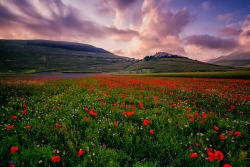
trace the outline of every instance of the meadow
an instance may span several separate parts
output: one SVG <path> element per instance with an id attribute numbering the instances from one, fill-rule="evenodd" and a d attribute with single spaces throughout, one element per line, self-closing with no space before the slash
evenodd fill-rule
<path id="1" fill-rule="evenodd" d="M 42 78 L 0 79 L 0 108 L 1 112 L 0 123 L 0 155 L 1 161 L 0 166 L 89 166 L 133 166 L 137 167 L 168 166 L 190 166 L 194 167 L 207 166 L 211 167 L 250 166 L 250 80 L 232 79 L 190 78 L 176 78 L 144 76 L 87 76 L 83 78 L 65 79 Z"/>

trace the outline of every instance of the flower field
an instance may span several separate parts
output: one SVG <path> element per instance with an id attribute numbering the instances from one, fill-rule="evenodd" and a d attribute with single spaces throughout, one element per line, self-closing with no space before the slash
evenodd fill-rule
<path id="1" fill-rule="evenodd" d="M 0 122 L 0 156 L 1 160 L 0 166 L 84 166 L 149 166 L 188 166 L 192 167 L 209 166 L 215 167 L 250 166 L 250 80 L 186 78 L 167 78 L 124 76 L 89 76 L 91 77 L 68 79 L 40 79 L 0 80 L 0 109 L 1 113 Z"/>

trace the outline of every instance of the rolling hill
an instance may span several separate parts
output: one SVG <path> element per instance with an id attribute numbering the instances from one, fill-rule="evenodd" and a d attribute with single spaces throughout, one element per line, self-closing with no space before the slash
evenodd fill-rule
<path id="1" fill-rule="evenodd" d="M 84 44 L 57 41 L 35 40 L 0 40 L 0 72 L 4 73 L 19 72 L 23 73 L 42 72 L 49 71 L 82 72 L 87 73 L 110 72 L 122 70 L 137 60 L 128 58 L 115 55 L 103 49 L 94 47 L 90 45 Z"/>
<path id="2" fill-rule="evenodd" d="M 150 73 L 173 72 L 191 72 L 195 71 L 199 72 L 206 71 L 226 71 L 235 69 L 232 67 L 215 65 L 201 62 L 184 57 L 163 52 L 159 52 L 152 56 L 147 56 L 141 60 L 118 56 L 103 49 L 95 47 L 91 45 L 68 42 L 41 40 L 0 40 L 0 73 L 8 74 L 15 73 L 25 73 L 48 72 L 69 72 L 92 73 L 112 72 L 129 73 Z"/>
<path id="3" fill-rule="evenodd" d="M 147 56 L 142 60 L 135 63 L 128 67 L 129 70 L 135 73 L 139 73 L 150 72 L 154 73 L 169 72 L 192 72 L 219 71 L 223 71 L 234 70 L 234 68 L 232 67 L 222 66 L 205 63 L 195 60 L 190 59 L 186 57 L 171 54 L 163 52 L 159 52 L 152 56 Z"/>
<path id="4" fill-rule="evenodd" d="M 225 56 L 221 56 L 217 58 L 209 60 L 208 63 L 217 64 L 217 65 L 230 66 L 241 67 L 245 67 L 249 68 L 250 66 L 250 52 L 247 52 L 237 51 L 235 52 L 234 52 L 230 54 Z"/>

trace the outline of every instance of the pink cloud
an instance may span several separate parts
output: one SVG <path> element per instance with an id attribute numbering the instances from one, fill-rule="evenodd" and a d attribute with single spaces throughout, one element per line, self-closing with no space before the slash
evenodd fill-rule
<path id="1" fill-rule="evenodd" d="M 242 30 L 240 29 L 235 28 L 231 26 L 227 26 L 225 27 L 224 27 L 218 30 L 219 34 L 225 36 L 237 36 L 241 34 Z"/>
<path id="2" fill-rule="evenodd" d="M 207 35 L 191 35 L 193 36 L 188 36 L 185 40 L 186 44 L 189 44 L 199 46 L 205 48 L 211 49 L 224 50 L 231 50 L 239 46 L 238 41 L 232 38 L 228 38 L 226 39 L 218 37 Z"/>

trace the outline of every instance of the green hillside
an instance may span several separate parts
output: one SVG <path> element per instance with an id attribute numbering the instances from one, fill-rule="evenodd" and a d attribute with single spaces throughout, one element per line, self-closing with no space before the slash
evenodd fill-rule
<path id="1" fill-rule="evenodd" d="M 163 52 L 159 52 L 152 56 L 147 56 L 142 60 L 138 60 L 115 55 L 101 48 L 98 48 L 90 45 L 68 42 L 37 40 L 0 40 L 0 72 L 5 74 L 45 72 L 70 72 L 93 73 L 109 72 L 132 73 L 151 73 L 174 72 L 192 72 L 215 71 L 230 71 L 235 69 L 232 67 L 226 66 L 222 66 L 200 62 L 195 60 L 192 60 L 186 57 L 171 54 Z"/>
<path id="2" fill-rule="evenodd" d="M 135 73 L 152 73 L 171 72 L 191 72 L 220 71 L 227 71 L 234 70 L 234 68 L 232 67 L 215 65 L 211 64 L 204 63 L 199 61 L 193 60 L 186 58 L 179 58 L 157 57 L 149 60 L 145 59 L 140 61 L 133 64 L 129 67 L 129 70 Z"/>
<path id="3" fill-rule="evenodd" d="M 103 49 L 94 47 L 90 45 L 73 43 L 67 42 L 47 41 L 41 40 L 0 40 L 0 72 L 4 73 L 8 73 L 17 72 L 26 73 L 50 71 L 61 71 L 84 72 L 110 72 L 122 70 L 134 62 L 136 60 L 123 57 L 117 56 Z"/>

